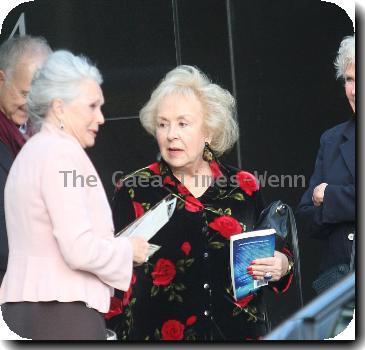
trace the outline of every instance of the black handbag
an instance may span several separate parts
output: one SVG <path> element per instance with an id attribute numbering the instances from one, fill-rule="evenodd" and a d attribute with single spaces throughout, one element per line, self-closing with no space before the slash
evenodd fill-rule
<path id="1" fill-rule="evenodd" d="M 291 239 L 291 247 L 293 251 L 294 259 L 294 278 L 297 284 L 297 290 L 300 307 L 303 307 L 302 286 L 300 268 L 300 261 L 297 232 L 296 223 L 292 208 L 288 205 L 279 200 L 274 202 L 273 202 L 261 212 L 255 226 L 255 230 L 268 229 L 275 229 L 276 233 L 276 241 L 275 250 L 281 250 L 284 246 L 289 236 Z"/>

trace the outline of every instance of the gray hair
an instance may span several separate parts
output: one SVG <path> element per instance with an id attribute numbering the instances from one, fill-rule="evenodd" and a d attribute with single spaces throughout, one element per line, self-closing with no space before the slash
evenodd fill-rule
<path id="1" fill-rule="evenodd" d="M 11 76 L 13 71 L 18 63 L 22 58 L 27 57 L 34 55 L 41 55 L 48 56 L 52 51 L 46 40 L 42 37 L 34 37 L 27 35 L 23 36 L 15 36 L 7 40 L 1 44 L 0 49 L 0 69 L 8 76 L 8 80 Z"/>
<path id="2" fill-rule="evenodd" d="M 204 118 L 204 126 L 213 138 L 210 144 L 211 149 L 219 156 L 231 148 L 237 140 L 239 136 L 239 131 L 236 119 L 236 107 L 235 100 L 230 92 L 211 82 L 207 76 L 196 67 L 185 65 L 181 65 L 170 71 L 153 92 L 148 102 L 141 110 L 139 116 L 142 124 L 146 131 L 155 136 L 156 130 L 157 108 L 162 99 L 169 94 L 176 93 L 185 95 L 193 93 L 202 104 L 205 113 Z"/>
<path id="3" fill-rule="evenodd" d="M 44 119 L 53 100 L 58 98 L 66 102 L 69 102 L 76 98 L 80 90 L 78 90 L 80 83 L 86 80 L 95 80 L 99 85 L 102 84 L 102 77 L 98 69 L 84 56 L 74 56 L 71 52 L 64 50 L 59 50 L 51 54 L 40 69 L 35 73 L 27 99 L 29 116 L 33 122 L 38 128 Z"/>
<path id="4" fill-rule="evenodd" d="M 345 77 L 345 73 L 346 71 L 349 66 L 355 64 L 355 36 L 353 35 L 351 36 L 346 36 L 342 41 L 338 50 L 337 56 L 334 63 L 336 70 L 336 77 L 339 78 L 343 78 Z"/>

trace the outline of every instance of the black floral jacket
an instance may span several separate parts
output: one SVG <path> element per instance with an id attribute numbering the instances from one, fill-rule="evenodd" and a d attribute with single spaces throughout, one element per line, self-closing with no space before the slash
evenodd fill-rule
<path id="1" fill-rule="evenodd" d="M 215 181 L 201 197 L 195 198 L 181 182 L 176 179 L 165 162 L 155 163 L 128 176 L 119 182 L 113 202 L 113 215 L 116 232 L 123 228 L 172 191 L 178 198 L 176 209 L 170 221 L 149 241 L 162 247 L 147 262 L 135 268 L 130 289 L 124 293 L 117 291 L 112 300 L 110 312 L 105 315 L 108 328 L 115 329 L 120 340 L 147 341 L 166 340 L 229 341 L 240 341 L 260 339 L 267 331 L 265 306 L 262 299 L 262 288 L 257 292 L 237 301 L 233 297 L 230 267 L 230 235 L 254 229 L 254 225 L 263 207 L 261 196 L 256 179 L 250 173 L 225 166 L 214 159 L 210 164 Z M 269 287 L 277 293 L 285 291 L 291 282 L 292 275 L 287 275 L 278 282 L 269 283 Z M 291 257 L 291 252 L 284 246 L 283 253 Z"/>

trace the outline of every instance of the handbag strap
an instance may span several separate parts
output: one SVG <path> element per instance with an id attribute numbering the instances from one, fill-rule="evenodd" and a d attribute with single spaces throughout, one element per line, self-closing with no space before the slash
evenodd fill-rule
<path id="1" fill-rule="evenodd" d="M 292 243 L 294 257 L 295 261 L 294 268 L 294 276 L 297 282 L 297 290 L 299 302 L 300 306 L 303 307 L 303 300 L 302 285 L 301 276 L 300 261 L 299 250 L 298 239 L 296 223 L 294 215 L 292 210 L 290 206 L 287 205 L 288 210 L 289 214 L 289 218 L 291 231 Z"/>

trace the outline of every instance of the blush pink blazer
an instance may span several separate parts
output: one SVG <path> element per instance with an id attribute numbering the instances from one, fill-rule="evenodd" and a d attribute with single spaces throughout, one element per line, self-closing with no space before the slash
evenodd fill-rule
<path id="1" fill-rule="evenodd" d="M 87 155 L 76 139 L 62 131 L 52 124 L 45 122 L 40 132 L 32 137 L 25 145 L 16 158 L 10 170 L 5 188 L 5 210 L 9 247 L 8 267 L 0 291 L 0 303 L 23 301 L 50 301 L 54 300 L 62 302 L 83 301 L 90 307 L 104 313 L 109 310 L 110 298 L 114 292 L 113 287 L 123 290 L 128 290 L 132 273 L 132 248 L 128 239 L 120 237 L 115 238 L 111 212 L 102 183 L 95 169 Z M 71 174 L 67 174 L 67 183 L 65 183 L 65 174 L 59 171 L 76 171 L 76 175 L 85 177 L 94 176 L 96 180 L 82 186 L 79 178 L 74 186 Z"/>

